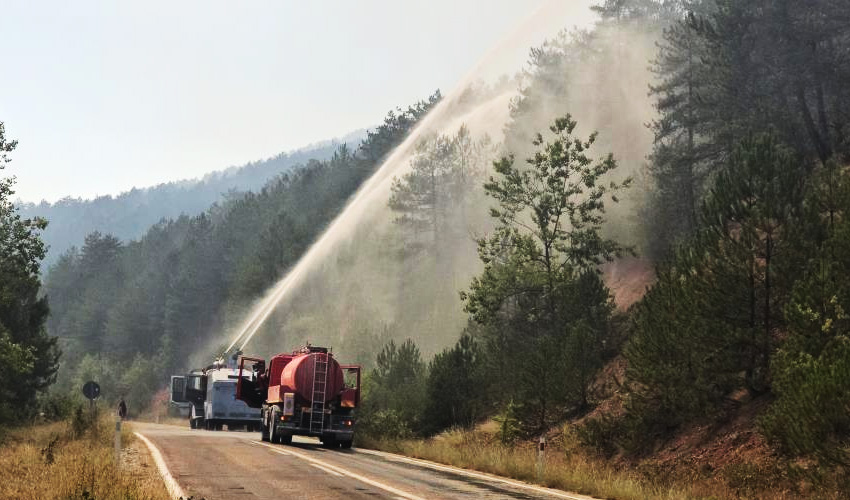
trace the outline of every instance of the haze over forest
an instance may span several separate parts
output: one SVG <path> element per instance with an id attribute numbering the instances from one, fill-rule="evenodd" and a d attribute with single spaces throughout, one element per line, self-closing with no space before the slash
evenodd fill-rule
<path id="1" fill-rule="evenodd" d="M 265 357 L 308 343 L 331 346 L 339 359 L 365 366 L 364 403 L 358 414 L 358 432 L 389 448 L 441 436 L 469 443 L 497 427 L 484 441 L 499 451 L 522 449 L 540 436 L 556 436 L 566 458 L 578 456 L 645 489 L 624 498 L 844 497 L 850 482 L 850 328 L 845 311 L 850 310 L 850 172 L 850 3 L 838 0 L 607 0 L 594 3 L 589 23 L 586 6 L 551 2 L 519 19 L 458 83 L 374 114 L 380 125 L 331 143 L 255 163 L 190 184 L 169 184 L 101 200 L 13 205 L 7 180 L 0 217 L 22 243 L 5 253 L 23 264 L 13 272 L 26 315 L 0 308 L 0 341 L 21 352 L 17 378 L 34 382 L 2 388 L 28 411 L 66 412 L 80 401 L 74 390 L 88 379 L 101 380 L 104 395 L 124 395 L 134 413 L 157 407 L 170 374 L 186 372 L 238 351 Z M 590 493 L 617 498 L 616 486 L 593 484 Z M 14 138 L 1 136 L 5 157 L 14 158 Z M 502 72 L 519 46 L 528 56 Z M 543 33 L 554 18 L 560 30 Z"/>

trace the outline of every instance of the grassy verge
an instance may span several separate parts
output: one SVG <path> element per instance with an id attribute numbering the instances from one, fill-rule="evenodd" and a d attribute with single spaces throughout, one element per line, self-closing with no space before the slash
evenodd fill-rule
<path id="1" fill-rule="evenodd" d="M 764 485 L 768 489 L 748 490 L 737 487 L 718 475 L 711 476 L 699 473 L 679 475 L 675 477 L 637 466 L 614 465 L 584 452 L 569 438 L 562 438 L 547 450 L 543 478 L 537 478 L 537 450 L 534 443 L 520 443 L 510 446 L 503 445 L 487 432 L 452 430 L 428 440 L 383 440 L 359 436 L 358 446 L 370 448 L 498 475 L 563 490 L 606 499 L 631 500 L 657 499 L 662 500 L 683 499 L 704 499 L 721 500 L 747 498 L 782 500 L 796 499 L 801 497 L 776 485 L 777 491 L 770 491 L 771 484 Z M 807 498 L 841 498 L 840 494 L 807 495 Z"/>
<path id="2" fill-rule="evenodd" d="M 79 417 L 69 421 L 23 427 L 6 432 L 0 447 L 0 498 L 27 500 L 59 499 L 78 500 L 165 500 L 169 498 L 155 468 L 149 465 L 147 457 L 129 462 L 122 460 L 121 466 L 116 466 L 113 455 L 114 421 L 106 415 L 94 422 Z M 134 436 L 125 425 L 122 434 L 122 443 L 129 456 L 147 453 L 139 448 Z"/>

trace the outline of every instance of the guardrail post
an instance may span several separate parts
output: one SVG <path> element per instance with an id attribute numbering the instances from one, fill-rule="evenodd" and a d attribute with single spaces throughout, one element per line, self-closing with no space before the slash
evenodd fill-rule
<path id="1" fill-rule="evenodd" d="M 537 465 L 537 478 L 539 483 L 542 483 L 544 479 L 545 465 L 545 455 L 546 439 L 544 435 L 539 438 L 538 452 Z"/>
<path id="2" fill-rule="evenodd" d="M 116 468 L 120 466 L 121 440 L 121 424 L 122 420 L 120 416 L 117 416 L 116 419 L 115 431 L 114 444 L 114 450 Z"/>

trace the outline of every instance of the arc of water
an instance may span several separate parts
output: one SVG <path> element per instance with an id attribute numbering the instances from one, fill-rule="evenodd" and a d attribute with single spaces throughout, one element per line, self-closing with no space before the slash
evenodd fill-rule
<path id="1" fill-rule="evenodd" d="M 255 308 L 240 328 L 239 332 L 228 346 L 226 352 L 231 351 L 238 343 L 243 350 L 284 297 L 304 276 L 307 269 L 325 255 L 330 249 L 334 239 L 353 229 L 345 226 L 358 218 L 367 208 L 373 194 L 383 187 L 388 179 L 397 174 L 404 165 L 402 161 L 411 150 L 423 133 L 445 118 L 450 108 L 457 98 L 472 82 L 476 81 L 485 66 L 499 54 L 504 47 L 508 46 L 523 34 L 536 27 L 541 20 L 549 20 L 563 14 L 564 3 L 560 0 L 554 0 L 540 7 L 527 18 L 514 30 L 488 51 L 443 100 L 410 132 L 408 136 L 391 154 L 358 192 L 342 212 L 336 217 L 319 238 L 299 260 L 296 264 L 273 288 Z M 576 9 L 575 3 L 587 4 L 578 7 L 589 11 L 589 2 L 573 2 L 572 8 Z"/>

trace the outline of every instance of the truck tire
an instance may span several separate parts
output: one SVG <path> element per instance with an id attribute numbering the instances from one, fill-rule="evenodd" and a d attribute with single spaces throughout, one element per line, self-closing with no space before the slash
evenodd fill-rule
<path id="1" fill-rule="evenodd" d="M 352 446 L 353 442 L 349 440 L 350 441 L 340 441 L 339 443 L 341 448 L 344 449 L 350 449 Z"/>
<path id="2" fill-rule="evenodd" d="M 267 442 L 270 440 L 269 433 L 269 428 L 267 425 L 265 420 L 262 420 L 264 421 L 260 424 L 261 430 L 261 441 L 263 441 Z"/>
<path id="3" fill-rule="evenodd" d="M 293 436 L 291 435 L 281 435 L 279 441 L 282 444 L 286 445 L 290 445 L 292 444 Z"/>
<path id="4" fill-rule="evenodd" d="M 201 428 L 202 419 L 196 418 L 196 410 L 193 404 L 190 413 L 189 417 L 190 429 L 197 429 Z"/>
<path id="5" fill-rule="evenodd" d="M 269 426 L 269 441 L 276 444 L 280 442 L 280 438 L 279 434 L 276 430 L 276 425 L 278 420 L 277 411 L 277 407 L 273 406 L 270 411 Z"/>
<path id="6" fill-rule="evenodd" d="M 325 437 L 327 438 L 322 438 L 322 446 L 325 448 L 333 449 L 337 447 L 338 444 L 335 438 L 336 437 Z"/>

